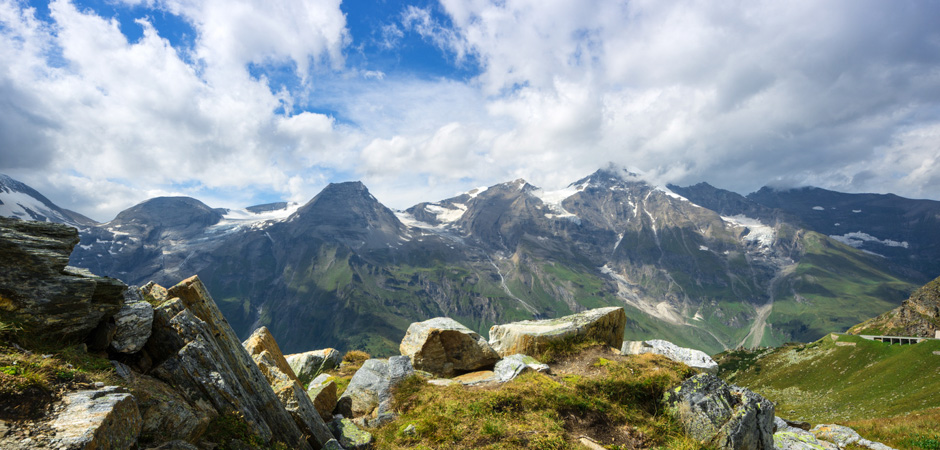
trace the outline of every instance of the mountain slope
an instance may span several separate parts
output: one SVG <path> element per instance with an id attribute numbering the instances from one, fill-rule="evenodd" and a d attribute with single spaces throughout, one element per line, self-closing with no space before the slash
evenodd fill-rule
<path id="1" fill-rule="evenodd" d="M 61 223 L 77 227 L 93 225 L 95 221 L 80 214 L 57 206 L 33 188 L 6 175 L 0 174 L 0 217 L 14 217 L 27 220 Z"/>
<path id="2" fill-rule="evenodd" d="M 937 336 L 937 332 L 940 328 L 940 276 L 911 294 L 910 298 L 904 301 L 901 306 L 851 328 L 848 333 L 856 334 L 877 335 L 910 336 L 933 338 Z"/>
<path id="3" fill-rule="evenodd" d="M 738 346 L 774 345 L 793 340 L 813 340 L 835 327 L 843 328 L 896 306 L 912 288 L 885 260 L 792 224 L 785 214 L 723 191 L 701 185 L 673 190 L 652 185 L 625 170 L 608 167 L 558 190 L 546 191 L 521 180 L 480 188 L 448 199 L 416 205 L 405 211 L 392 211 L 377 201 L 360 182 L 331 184 L 305 205 L 264 205 L 243 210 L 216 210 L 192 198 L 155 198 L 120 213 L 112 222 L 81 228 L 82 241 L 72 256 L 72 264 L 140 285 L 152 280 L 165 285 L 197 273 L 212 291 L 233 328 L 243 337 L 265 324 L 288 353 L 317 347 L 364 348 L 375 354 L 393 353 L 408 324 L 436 316 L 449 316 L 484 334 L 492 324 L 532 318 L 555 317 L 599 306 L 622 305 L 628 310 L 627 339 L 665 338 L 682 345 L 714 352 Z"/>

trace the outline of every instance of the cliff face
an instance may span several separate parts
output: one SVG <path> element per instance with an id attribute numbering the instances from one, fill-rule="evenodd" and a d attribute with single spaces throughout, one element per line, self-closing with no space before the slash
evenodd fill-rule
<path id="1" fill-rule="evenodd" d="M 852 334 L 864 334 L 910 336 L 930 338 L 934 338 L 940 327 L 940 276 L 917 290 L 897 308 L 858 325 L 848 331 Z"/>

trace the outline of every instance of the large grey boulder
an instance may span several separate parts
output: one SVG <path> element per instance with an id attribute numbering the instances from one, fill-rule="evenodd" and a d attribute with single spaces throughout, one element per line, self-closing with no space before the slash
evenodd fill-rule
<path id="1" fill-rule="evenodd" d="M 120 353 L 130 354 L 140 351 L 144 346 L 151 333 L 153 318 L 153 306 L 142 298 L 139 288 L 131 285 L 125 293 L 123 306 L 113 317 L 116 328 L 115 333 L 110 343 L 111 348 Z"/>
<path id="2" fill-rule="evenodd" d="M 347 417 L 365 417 L 378 418 L 391 412 L 391 389 L 414 372 L 410 359 L 404 356 L 396 356 L 388 360 L 376 359 L 367 360 L 353 376 L 349 384 L 337 403 L 336 412 Z"/>
<path id="3" fill-rule="evenodd" d="M 286 355 L 285 359 L 302 384 L 306 385 L 315 377 L 320 373 L 339 367 L 342 360 L 342 356 L 338 350 L 331 348 L 316 350 L 300 353 Z"/>
<path id="4" fill-rule="evenodd" d="M 212 410 L 218 415 L 232 413 L 240 414 L 253 432 L 267 442 L 277 439 L 292 448 L 311 449 L 304 435 L 276 395 L 265 377 L 244 348 L 199 279 L 192 277 L 167 290 L 165 296 L 154 285 L 148 288 L 145 296 L 167 299 L 154 308 L 153 332 L 144 349 L 153 361 L 152 375 L 168 383 L 185 396 L 188 403 Z"/>
<path id="5" fill-rule="evenodd" d="M 77 229 L 63 225 L 40 222 L 30 222 L 0 217 L 0 308 L 8 318 L 15 320 L 23 326 L 25 332 L 32 334 L 40 333 L 51 341 L 66 341 L 84 340 L 103 320 L 107 319 L 121 308 L 126 285 L 118 280 L 106 277 L 99 277 L 86 270 L 67 266 L 70 253 L 79 240 Z"/>
<path id="6" fill-rule="evenodd" d="M 536 355 L 542 352 L 548 343 L 562 341 L 566 339 L 595 339 L 617 349 L 621 347 L 626 320 L 626 316 L 622 307 L 609 307 L 594 309 L 576 314 L 554 319 L 524 321 L 501 325 L 495 325 L 489 329 L 489 343 L 501 357 L 519 353 L 530 355 Z"/>
<path id="7" fill-rule="evenodd" d="M 635 355 L 649 353 L 662 355 L 674 361 L 680 362 L 698 370 L 717 375 L 718 365 L 710 356 L 703 352 L 698 350 L 680 347 L 668 341 L 662 340 L 648 340 L 646 341 L 624 341 L 621 348 L 621 355 Z"/>
<path id="8" fill-rule="evenodd" d="M 838 446 L 829 442 L 819 440 L 810 432 L 802 429 L 790 426 L 786 421 L 778 417 L 774 418 L 776 430 L 773 436 L 775 448 L 775 450 L 838 450 Z"/>
<path id="9" fill-rule="evenodd" d="M 773 450 L 774 408 L 773 403 L 746 389 L 728 384 L 711 374 L 703 373 L 685 380 L 681 385 L 666 393 L 664 397 L 667 412 L 679 421 L 689 436 L 701 442 L 721 449 L 746 450 Z"/>
<path id="10" fill-rule="evenodd" d="M 97 390 L 86 390 L 71 392 L 63 399 L 65 406 L 51 425 L 55 431 L 54 448 L 61 449 L 96 449 L 100 450 L 125 449 L 135 446 L 141 429 L 141 419 L 135 398 L 114 385 Z"/>
<path id="11" fill-rule="evenodd" d="M 863 438 L 854 430 L 846 426 L 831 424 L 820 424 L 812 429 L 811 433 L 821 440 L 830 441 L 840 448 L 844 448 L 851 444 L 868 448 L 872 450 L 893 450 L 895 449 L 881 443 L 868 440 Z"/>
<path id="12" fill-rule="evenodd" d="M 306 392 L 308 397 L 313 401 L 314 405 L 321 417 L 326 421 L 332 421 L 332 412 L 335 408 L 338 400 L 337 393 L 338 393 L 334 376 L 327 374 L 321 374 L 312 380 L 309 384 Z"/>
<path id="13" fill-rule="evenodd" d="M 331 432 L 311 399 L 304 390 L 283 355 L 276 341 L 266 327 L 259 327 L 242 345 L 249 353 L 273 389 L 275 394 L 285 408 L 289 412 L 304 435 L 309 436 L 311 446 L 315 448 L 322 448 L 332 437 Z"/>
<path id="14" fill-rule="evenodd" d="M 457 373 L 477 370 L 494 364 L 500 358 L 482 336 L 450 318 L 438 317 L 421 322 L 411 323 L 400 345 L 401 354 L 410 358 L 415 369 L 429 372 L 441 376 L 451 376 Z"/>

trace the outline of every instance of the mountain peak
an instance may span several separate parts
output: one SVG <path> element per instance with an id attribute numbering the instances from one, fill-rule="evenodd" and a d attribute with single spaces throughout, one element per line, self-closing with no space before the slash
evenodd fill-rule
<path id="1" fill-rule="evenodd" d="M 291 220 L 299 231 L 311 231 L 324 236 L 330 236 L 342 241 L 355 248 L 365 245 L 372 247 L 384 245 L 400 236 L 404 226 L 392 211 L 379 202 L 360 181 L 338 183 L 331 183 L 295 213 Z"/>
<path id="2" fill-rule="evenodd" d="M 157 227 L 188 227 L 192 225 L 210 226 L 219 222 L 223 216 L 223 210 L 214 209 L 194 198 L 182 196 L 170 196 L 168 197 L 158 197 L 147 200 L 119 213 L 112 223 L 117 224 L 146 224 Z"/>

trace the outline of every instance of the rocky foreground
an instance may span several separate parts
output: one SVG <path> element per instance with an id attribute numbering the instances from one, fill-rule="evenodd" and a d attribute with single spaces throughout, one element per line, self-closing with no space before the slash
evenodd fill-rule
<path id="1" fill-rule="evenodd" d="M 168 289 L 152 283 L 139 288 L 65 267 L 69 252 L 78 241 L 75 231 L 66 227 L 0 219 L 0 393 L 0 448 L 108 449 L 127 448 L 156 449 L 349 449 L 430 447 L 439 448 L 640 448 L 681 443 L 691 448 L 766 449 L 840 448 L 851 443 L 881 450 L 887 447 L 862 439 L 845 427 L 788 423 L 774 416 L 774 404 L 750 391 L 727 383 L 710 374 L 715 363 L 706 355 L 662 341 L 621 342 L 626 318 L 623 308 L 601 308 L 561 318 L 493 326 L 488 340 L 448 317 L 411 324 L 400 345 L 401 356 L 361 361 L 348 380 L 341 374 L 349 367 L 332 348 L 285 356 L 268 330 L 260 327 L 248 340 L 240 342 L 201 281 L 193 276 Z M 469 429 L 442 422 L 464 414 L 469 422 L 483 417 L 481 426 Z M 435 401 L 448 407 L 435 412 Z M 660 410 L 673 419 L 661 421 Z"/>

